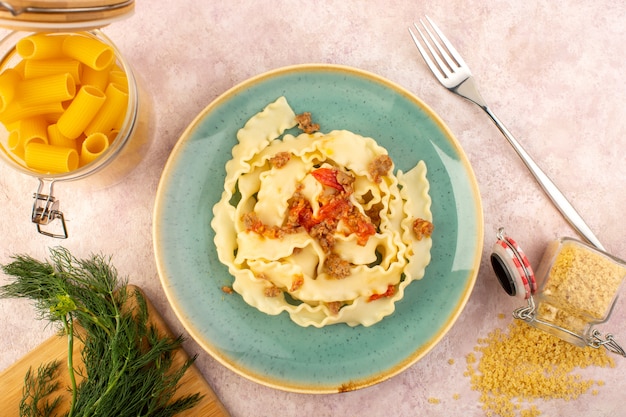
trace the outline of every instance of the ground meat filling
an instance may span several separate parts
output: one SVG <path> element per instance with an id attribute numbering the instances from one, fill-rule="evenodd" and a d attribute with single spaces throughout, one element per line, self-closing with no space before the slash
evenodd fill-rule
<path id="1" fill-rule="evenodd" d="M 383 176 L 387 176 L 393 165 L 391 158 L 387 155 L 380 155 L 373 159 L 368 165 L 368 171 L 371 176 L 376 183 L 380 183 Z"/>
<path id="2" fill-rule="evenodd" d="M 305 112 L 296 116 L 296 121 L 298 124 L 299 129 L 308 134 L 311 134 L 319 130 L 320 128 L 319 124 L 312 122 L 311 113 L 309 112 Z"/>
<path id="3" fill-rule="evenodd" d="M 336 229 L 336 224 L 331 223 L 327 221 L 323 221 L 313 226 L 310 230 L 309 234 L 312 238 L 316 239 L 320 245 L 322 249 L 326 254 L 330 253 L 335 244 L 335 240 L 334 233 Z"/>
<path id="4" fill-rule="evenodd" d="M 280 227 L 272 226 L 268 226 L 260 220 L 255 212 L 244 213 L 241 218 L 244 227 L 246 231 L 251 231 L 259 234 L 265 237 L 273 239 L 278 239 L 283 237 L 283 236 L 290 231 Z"/>
<path id="5" fill-rule="evenodd" d="M 349 195 L 353 193 L 353 184 L 355 180 L 354 176 L 351 174 L 337 169 L 336 178 L 337 182 L 342 186 L 345 193 Z"/>
<path id="6" fill-rule="evenodd" d="M 369 213 L 362 213 L 349 200 L 354 191 L 355 176 L 351 173 L 335 168 L 317 168 L 312 174 L 325 188 L 325 192 L 318 197 L 320 207 L 314 216 L 311 204 L 301 193 L 303 185 L 299 184 L 289 202 L 288 212 L 283 226 L 268 226 L 262 222 L 254 211 L 244 214 L 241 218 L 245 230 L 254 232 L 268 238 L 279 239 L 287 234 L 306 231 L 319 244 L 326 256 L 323 267 L 324 271 L 330 279 L 343 279 L 351 275 L 351 264 L 333 252 L 338 225 L 341 221 L 347 233 L 354 233 L 357 237 L 357 244 L 365 245 L 369 237 L 376 233 L 376 223 L 380 221 L 378 213 L 381 207 L 373 207 Z M 393 165 L 391 160 L 386 154 L 373 159 L 368 166 L 368 172 L 376 182 L 380 182 L 382 176 L 388 175 Z M 289 161 L 292 155 L 288 152 L 279 152 L 269 159 L 269 163 L 275 168 L 283 168 Z M 432 224 L 419 219 L 414 222 L 414 229 L 419 236 L 427 236 L 432 230 Z M 297 117 L 300 129 L 313 131 L 320 127 L 311 123 L 310 114 L 304 113 Z M 266 288 L 265 294 L 268 298 L 277 296 L 282 290 L 273 285 Z M 290 291 L 297 291 L 304 283 L 303 277 L 299 277 L 292 282 Z M 339 309 L 342 303 L 329 304 L 330 309 Z"/>
<path id="7" fill-rule="evenodd" d="M 413 230 L 416 236 L 417 240 L 421 240 L 422 238 L 426 238 L 430 237 L 434 229 L 434 225 L 430 222 L 421 218 L 417 218 L 413 223 Z"/>
<path id="8" fill-rule="evenodd" d="M 287 152 L 279 152 L 269 159 L 270 164 L 274 167 L 279 169 L 285 166 L 289 161 L 291 157 L 291 153 Z"/>
<path id="9" fill-rule="evenodd" d="M 344 260 L 338 255 L 333 253 L 329 255 L 326 259 L 324 263 L 324 271 L 333 278 L 340 279 L 348 277 L 351 273 L 350 268 L 350 264 L 348 261 Z"/>

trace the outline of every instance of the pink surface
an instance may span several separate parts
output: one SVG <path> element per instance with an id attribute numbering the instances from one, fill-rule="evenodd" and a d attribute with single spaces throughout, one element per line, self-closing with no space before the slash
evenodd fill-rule
<path id="1" fill-rule="evenodd" d="M 233 0 L 224 3 L 189 0 L 166 2 L 138 0 L 134 17 L 104 28 L 143 80 L 154 102 L 155 140 L 142 164 L 119 184 L 102 190 L 79 184 L 60 184 L 55 187 L 72 236 L 65 242 L 39 236 L 28 218 L 37 181 L 0 164 L 0 263 L 6 263 L 15 252 L 45 257 L 49 246 L 63 244 L 79 257 L 95 252 L 111 254 L 118 270 L 144 289 L 174 331 L 185 332 L 166 301 L 156 271 L 151 236 L 153 202 L 162 167 L 180 134 L 199 112 L 218 95 L 240 81 L 277 67 L 302 63 L 333 63 L 353 66 L 379 74 L 413 91 L 441 116 L 464 147 L 476 173 L 483 200 L 485 223 L 485 248 L 476 287 L 461 317 L 437 347 L 403 373 L 371 388 L 335 395 L 306 395 L 283 392 L 255 384 L 226 369 L 189 340 L 185 348 L 191 353 L 199 353 L 198 366 L 233 416 L 315 415 L 322 416 L 416 416 L 484 416 L 478 396 L 464 376 L 466 354 L 471 352 L 478 338 L 510 321 L 510 312 L 520 305 L 499 287 L 488 261 L 498 227 L 502 226 L 523 248 L 532 264 L 538 264 L 546 244 L 556 237 L 574 235 L 493 124 L 479 108 L 445 90 L 430 76 L 407 32 L 408 25 L 427 13 L 450 37 L 473 70 L 483 94 L 495 112 L 569 198 L 610 252 L 626 257 L 622 209 L 626 206 L 624 152 L 626 125 L 623 103 L 626 92 L 622 64 L 626 46 L 626 5 L 606 0 L 572 2 L 510 1 L 322 1 L 308 2 Z M 8 366 L 54 332 L 36 319 L 33 308 L 25 301 L 0 300 L 0 371 Z M 536 402 L 546 415 L 617 416 L 622 411 L 626 359 L 615 356 L 616 369 L 587 369 L 584 374 L 607 382 L 596 395 L 587 394 L 575 401 Z M 626 307 L 619 303 L 607 329 L 626 345 Z M 439 398 L 439 404 L 429 403 L 428 398 Z"/>

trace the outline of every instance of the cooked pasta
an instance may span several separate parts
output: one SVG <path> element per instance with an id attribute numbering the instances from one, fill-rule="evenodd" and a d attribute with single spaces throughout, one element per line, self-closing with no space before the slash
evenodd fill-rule
<path id="1" fill-rule="evenodd" d="M 104 134 L 99 132 L 90 135 L 86 137 L 81 146 L 81 150 L 79 162 L 80 166 L 85 165 L 93 161 L 101 155 L 108 148 L 109 144 L 108 137 Z"/>
<path id="2" fill-rule="evenodd" d="M 104 70 L 110 67 L 113 63 L 115 56 L 113 49 L 104 43 L 92 38 L 78 35 L 67 36 L 64 41 L 62 47 L 63 53 L 67 56 L 76 59 L 89 67 L 96 70 Z"/>
<path id="3" fill-rule="evenodd" d="M 121 128 L 120 119 L 126 114 L 128 99 L 128 94 L 118 84 L 110 83 L 106 89 L 105 94 L 106 98 L 102 106 L 99 111 L 90 123 L 84 130 L 86 135 L 98 132 L 108 133 L 112 130 Z"/>
<path id="4" fill-rule="evenodd" d="M 226 176 L 221 200 L 213 208 L 214 217 L 211 224 L 215 232 L 215 243 L 220 261 L 226 265 L 234 278 L 232 287 L 247 303 L 265 313 L 275 315 L 286 312 L 297 325 L 318 327 L 338 323 L 369 326 L 392 314 L 407 285 L 423 277 L 425 268 L 430 260 L 432 221 L 425 164 L 420 162 L 406 174 L 400 171 L 394 175 L 392 162 L 386 151 L 372 139 L 344 130 L 338 130 L 327 133 L 303 133 L 297 136 L 284 132 L 296 125 L 296 116 L 283 96 L 247 122 L 237 135 L 238 143 L 233 149 L 233 157 L 226 165 Z M 425 236 L 417 236 L 413 229 L 416 222 L 431 227 Z"/>
<path id="5" fill-rule="evenodd" d="M 57 126 L 60 132 L 65 136 L 69 138 L 75 138 L 79 136 L 91 122 L 104 103 L 106 97 L 102 91 L 92 86 L 87 85 L 81 87 L 74 99 L 61 116 L 57 122 Z"/>
<path id="6" fill-rule="evenodd" d="M 38 143 L 31 143 L 26 146 L 24 159 L 27 167 L 46 173 L 62 173 L 74 170 L 78 167 L 79 157 L 75 149 L 61 147 Z"/>
<path id="7" fill-rule="evenodd" d="M 76 84 L 74 78 L 68 73 L 60 73 L 58 74 L 48 75 L 40 77 L 22 80 L 17 86 L 18 98 L 21 105 L 28 107 L 51 103 L 57 103 L 70 100 L 76 95 Z"/>

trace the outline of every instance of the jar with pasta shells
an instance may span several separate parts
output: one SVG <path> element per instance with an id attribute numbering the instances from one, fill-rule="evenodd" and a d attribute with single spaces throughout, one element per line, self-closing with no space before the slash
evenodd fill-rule
<path id="1" fill-rule="evenodd" d="M 134 0 L 86 0 L 79 2 L 52 0 L 34 2 L 16 0 L 0 3 L 0 27 L 7 29 L 0 45 L 0 159 L 12 168 L 38 180 L 30 219 L 41 234 L 56 238 L 65 238 L 69 236 L 64 215 L 54 194 L 55 184 L 78 180 L 77 184 L 93 188 L 113 185 L 118 182 L 140 162 L 150 142 L 150 109 L 148 97 L 137 76 L 114 43 L 100 28 L 130 15 L 134 10 Z"/>

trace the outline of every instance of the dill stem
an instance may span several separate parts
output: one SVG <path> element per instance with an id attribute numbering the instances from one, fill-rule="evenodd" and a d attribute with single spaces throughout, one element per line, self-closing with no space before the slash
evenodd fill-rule
<path id="1" fill-rule="evenodd" d="M 99 407 L 101 402 L 115 389 L 118 384 L 119 380 L 125 372 L 130 360 L 130 356 L 131 352 L 129 351 L 126 357 L 124 364 L 121 369 L 116 372 L 108 383 L 105 392 L 101 394 L 98 398 L 90 407 L 85 413 L 84 415 L 89 415 L 93 413 Z"/>
<path id="2" fill-rule="evenodd" d="M 77 388 L 75 375 L 73 363 L 73 354 L 74 336 L 73 321 L 70 316 L 69 322 L 66 315 L 62 318 L 64 327 L 65 327 L 68 339 L 68 358 L 67 362 L 70 379 L 71 386 L 72 398 L 69 412 L 68 417 L 72 417 L 74 413 L 77 395 Z"/>

